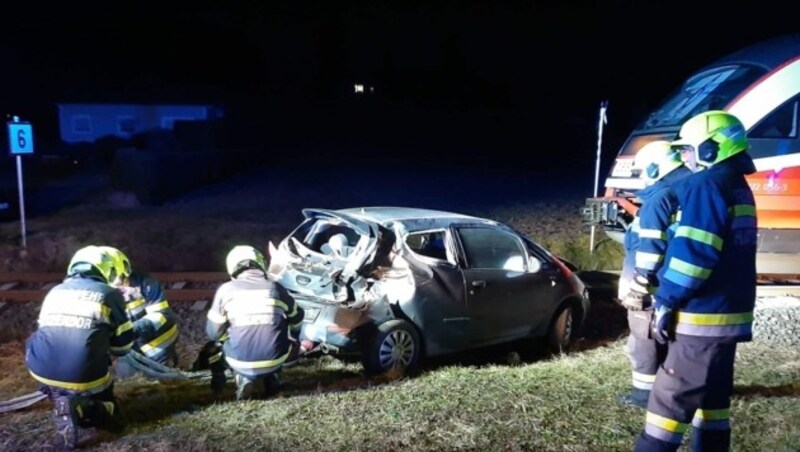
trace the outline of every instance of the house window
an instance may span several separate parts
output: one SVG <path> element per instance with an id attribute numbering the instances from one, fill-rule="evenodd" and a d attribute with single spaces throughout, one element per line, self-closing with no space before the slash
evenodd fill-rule
<path id="1" fill-rule="evenodd" d="M 73 133 L 80 134 L 88 134 L 92 132 L 92 126 L 91 117 L 88 115 L 74 115 L 72 118 L 72 127 Z"/>
<path id="2" fill-rule="evenodd" d="M 129 116 L 118 116 L 117 119 L 118 133 L 129 135 L 135 133 L 137 129 L 137 121 L 135 117 Z"/>
<path id="3" fill-rule="evenodd" d="M 175 121 L 193 121 L 197 118 L 189 117 L 178 117 L 166 116 L 161 118 L 161 128 L 164 129 L 170 130 L 174 129 Z"/>

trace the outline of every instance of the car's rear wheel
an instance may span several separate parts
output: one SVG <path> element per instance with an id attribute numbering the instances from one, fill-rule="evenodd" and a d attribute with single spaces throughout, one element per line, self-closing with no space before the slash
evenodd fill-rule
<path id="1" fill-rule="evenodd" d="M 553 318 L 547 337 L 547 345 L 550 351 L 554 353 L 559 353 L 565 351 L 569 346 L 572 340 L 575 326 L 574 321 L 574 311 L 570 304 L 566 303 L 560 307 Z"/>
<path id="2" fill-rule="evenodd" d="M 421 346 L 419 335 L 415 327 L 406 320 L 395 319 L 383 323 L 378 326 L 371 338 L 367 340 L 362 351 L 362 362 L 366 373 L 372 375 L 381 374 L 395 367 L 407 370 L 415 367 L 419 361 Z"/>

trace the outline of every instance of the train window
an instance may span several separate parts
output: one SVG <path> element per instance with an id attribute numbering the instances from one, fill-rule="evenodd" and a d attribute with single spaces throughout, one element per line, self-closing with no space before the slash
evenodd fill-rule
<path id="1" fill-rule="evenodd" d="M 798 115 L 800 111 L 800 95 L 793 98 L 771 113 L 748 132 L 748 138 L 797 138 L 798 134 Z"/>
<path id="2" fill-rule="evenodd" d="M 703 111 L 710 110 L 722 109 L 748 86 L 765 73 L 765 69 L 748 66 L 728 65 L 711 69 L 701 73 L 689 79 L 638 126 L 638 131 L 654 129 L 661 127 L 673 127 L 681 124 L 691 117 Z"/>

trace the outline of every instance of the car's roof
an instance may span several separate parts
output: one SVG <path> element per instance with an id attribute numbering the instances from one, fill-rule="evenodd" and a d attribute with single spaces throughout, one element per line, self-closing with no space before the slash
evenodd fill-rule
<path id="1" fill-rule="evenodd" d="M 398 221 L 402 222 L 421 219 L 445 219 L 486 222 L 492 220 L 452 212 L 437 210 L 417 208 L 386 206 L 364 206 L 337 210 L 336 212 L 347 214 L 356 217 L 380 223 L 391 221 Z"/>

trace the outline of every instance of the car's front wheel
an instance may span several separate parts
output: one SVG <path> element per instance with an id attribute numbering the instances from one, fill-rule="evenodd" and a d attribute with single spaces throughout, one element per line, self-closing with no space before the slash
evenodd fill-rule
<path id="1" fill-rule="evenodd" d="M 559 353 L 567 349 L 573 339 L 574 327 L 574 311 L 570 304 L 568 303 L 560 307 L 551 322 L 550 328 L 548 332 L 547 343 L 549 350 L 554 353 Z"/>
<path id="2" fill-rule="evenodd" d="M 381 323 L 374 333 L 365 343 L 362 352 L 362 362 L 366 373 L 372 375 L 381 374 L 393 368 L 398 367 L 405 370 L 413 368 L 417 365 L 420 356 L 421 346 L 419 335 L 415 327 L 406 320 L 396 319 Z"/>

